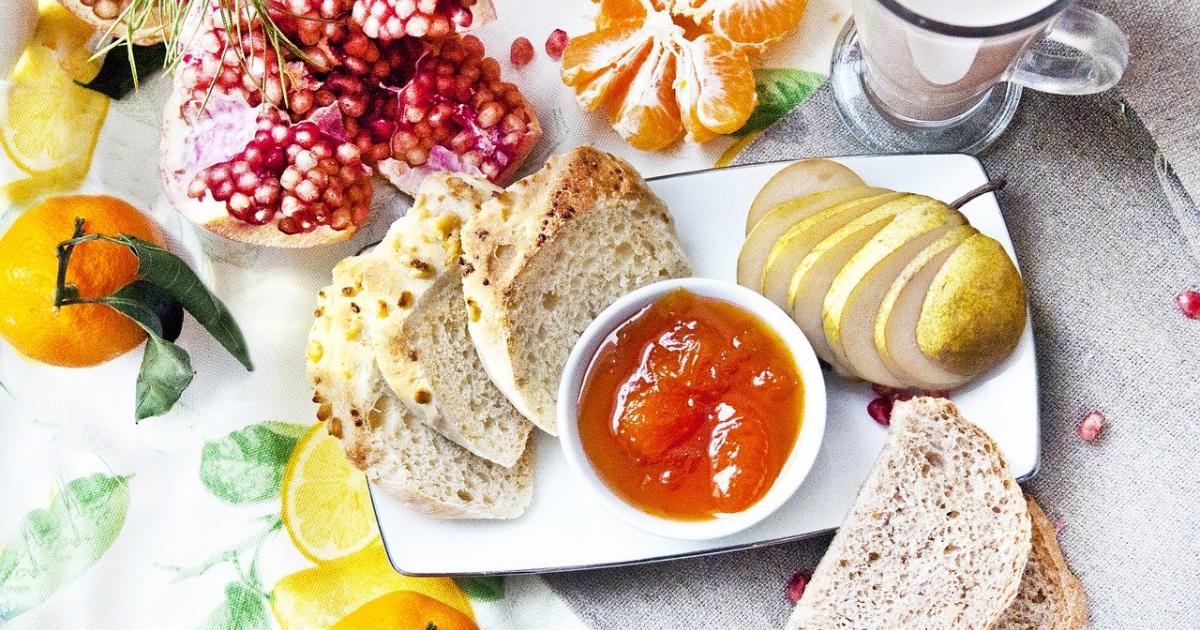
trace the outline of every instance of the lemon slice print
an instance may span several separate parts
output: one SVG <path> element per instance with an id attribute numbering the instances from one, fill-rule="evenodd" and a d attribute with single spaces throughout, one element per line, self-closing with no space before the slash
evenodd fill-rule
<path id="1" fill-rule="evenodd" d="M 31 176 L 58 171 L 86 172 L 108 109 L 108 97 L 77 85 L 70 76 L 63 71 L 51 49 L 35 44 L 27 49 L 14 71 L 9 92 L 0 102 L 0 143 L 14 165 Z"/>
<path id="2" fill-rule="evenodd" d="M 324 424 L 317 423 L 298 442 L 286 467 L 281 489 L 282 519 L 286 529 L 295 545 L 306 557 L 315 562 L 337 558 L 362 549 L 377 538 L 377 528 L 364 474 L 348 462 L 338 441 L 327 434 Z"/>

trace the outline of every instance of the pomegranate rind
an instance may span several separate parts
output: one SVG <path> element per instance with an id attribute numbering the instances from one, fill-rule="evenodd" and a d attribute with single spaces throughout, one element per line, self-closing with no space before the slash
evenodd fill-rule
<path id="1" fill-rule="evenodd" d="M 196 163 L 188 157 L 186 148 L 193 133 L 192 125 L 180 113 L 185 90 L 177 74 L 173 89 L 165 105 L 160 152 L 160 174 L 167 199 L 174 208 L 194 223 L 213 233 L 228 239 L 254 245 L 284 248 L 305 248 L 326 245 L 347 240 L 357 231 L 358 225 L 351 224 L 339 231 L 322 224 L 307 233 L 286 234 L 279 229 L 276 221 L 255 225 L 241 221 L 229 214 L 226 204 L 207 196 L 203 199 L 189 198 L 187 191 L 189 183 L 198 171 Z"/>
<path id="2" fill-rule="evenodd" d="M 58 0 L 61 5 L 72 13 L 89 23 L 99 32 L 106 32 L 113 24 L 114 20 L 106 20 L 96 15 L 92 7 L 85 4 L 80 0 Z M 132 39 L 134 44 L 143 46 L 157 44 L 163 41 L 163 33 L 164 29 L 160 14 L 152 11 L 146 25 L 134 32 Z M 126 28 L 119 26 L 112 31 L 117 37 L 126 37 Z"/>

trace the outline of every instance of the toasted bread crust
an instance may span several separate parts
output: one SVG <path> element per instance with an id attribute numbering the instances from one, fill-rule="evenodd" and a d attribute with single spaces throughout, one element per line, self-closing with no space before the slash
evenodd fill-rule
<path id="1" fill-rule="evenodd" d="M 1015 613 L 1016 603 L 991 627 L 995 630 L 1084 630 L 1089 626 L 1086 595 L 1081 581 L 1071 572 L 1057 538 L 1057 528 L 1030 494 L 1026 493 L 1025 497 L 1031 519 L 1032 529 L 1030 560 L 1017 599 L 1047 596 L 1051 599 L 1054 612 L 1050 625 L 1025 618 Z M 1046 579 L 1039 584 L 1029 570 L 1035 565 L 1039 567 L 1039 575 Z"/>
<path id="2" fill-rule="evenodd" d="M 896 462 L 928 447 L 914 442 L 928 428 L 959 434 L 952 451 L 936 453 L 942 462 L 957 453 L 984 452 L 990 480 L 1001 482 L 995 487 L 988 483 L 986 492 L 994 492 L 991 512 L 964 502 L 960 509 L 971 507 L 975 518 L 1002 517 L 998 506 L 1005 505 L 1012 511 L 1003 518 L 1013 527 L 1003 537 L 1013 544 L 1010 553 L 995 552 L 1006 564 L 991 567 L 988 576 L 964 576 L 975 583 L 1000 577 L 999 591 L 987 601 L 986 608 L 967 609 L 968 590 L 963 589 L 962 601 L 910 602 L 898 608 L 910 615 L 928 604 L 931 610 L 954 606 L 955 628 L 990 628 L 1016 597 L 1030 547 L 1031 525 L 1024 499 L 997 444 L 980 428 L 963 418 L 952 403 L 943 399 L 922 397 L 896 403 L 889 433 L 882 452 L 833 542 L 814 572 L 811 582 L 787 623 L 787 629 L 901 627 L 912 620 L 885 618 L 893 610 L 888 597 L 911 598 L 912 593 L 879 593 L 879 602 L 834 589 L 841 579 L 843 589 L 863 582 L 876 584 L 891 575 L 880 568 L 878 555 L 871 561 L 853 538 L 865 531 L 879 531 L 891 516 L 876 504 L 875 497 L 882 497 L 885 504 L 899 499 L 898 479 L 907 472 Z M 952 515 L 931 512 L 920 503 L 895 506 L 894 513 L 927 514 L 938 523 L 939 532 L 948 526 Z M 887 541 L 906 553 L 924 547 L 925 539 Z M 938 624 L 925 620 L 930 627 L 949 627 L 943 609 Z M 924 570 L 954 570 L 934 562 L 924 564 Z M 905 572 L 918 570 L 919 563 L 905 562 Z M 977 479 L 970 494 L 985 492 Z M 956 513 L 952 518 L 971 518 L 972 512 Z M 938 575 L 946 583 L 959 577 Z M 932 541 L 935 532 L 919 532 L 921 537 L 928 535 Z M 898 495 L 893 499 L 886 498 L 893 488 Z M 974 616 L 963 618 L 970 611 Z M 853 610 L 854 618 L 846 615 Z"/>
<path id="3" fill-rule="evenodd" d="M 583 216 L 609 207 L 613 200 L 631 201 L 650 208 L 669 226 L 674 224 L 665 205 L 651 192 L 642 178 L 632 166 L 620 159 L 589 146 L 582 146 L 566 154 L 550 158 L 543 169 L 513 184 L 502 194 L 484 204 L 480 212 L 468 222 L 463 231 L 463 255 L 461 262 L 464 295 L 472 315 L 469 327 L 482 361 L 492 379 L 520 412 L 550 434 L 558 434 L 554 414 L 538 413 L 517 381 L 512 360 L 518 351 L 510 331 L 516 326 L 510 315 L 521 296 L 520 280 L 524 272 L 539 262 L 546 251 L 546 245 Z"/>

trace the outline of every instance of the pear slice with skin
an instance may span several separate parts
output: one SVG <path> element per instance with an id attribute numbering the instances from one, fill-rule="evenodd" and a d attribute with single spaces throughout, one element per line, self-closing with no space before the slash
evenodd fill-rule
<path id="1" fill-rule="evenodd" d="M 810 194 L 781 203 L 768 211 L 748 234 L 739 254 L 737 276 L 738 283 L 756 291 L 761 291 L 762 273 L 771 250 L 777 241 L 793 226 L 825 209 L 847 202 L 889 192 L 887 189 L 858 186 L 828 190 Z"/>
<path id="2" fill-rule="evenodd" d="M 759 288 L 762 294 L 782 308 L 787 308 L 788 289 L 794 273 L 807 254 L 823 239 L 857 218 L 876 209 L 885 204 L 909 197 L 908 193 L 888 192 L 830 207 L 804 219 L 787 230 L 773 245 L 761 273 Z"/>
<path id="3" fill-rule="evenodd" d="M 852 258 L 834 280 L 823 307 L 825 333 L 835 356 L 859 378 L 868 382 L 900 388 L 913 386 L 903 375 L 894 374 L 881 359 L 874 345 L 874 325 L 884 297 L 899 276 L 917 256 L 936 243 L 959 243 L 977 232 L 960 213 L 946 206 L 940 216 L 934 212 L 905 223 L 900 216 L 886 228 Z M 903 233 L 898 232 L 901 227 L 907 228 Z M 912 236 L 904 241 L 906 234 Z"/>
<path id="4" fill-rule="evenodd" d="M 976 234 L 935 254 L 919 256 L 893 285 L 883 302 L 876 320 L 874 341 L 881 358 L 890 369 L 917 387 L 930 390 L 951 390 L 959 388 L 1006 359 L 1016 347 L 1026 323 L 1025 285 L 1008 255 L 998 242 L 982 234 Z"/>
<path id="5" fill-rule="evenodd" d="M 851 221 L 818 243 L 803 259 L 793 275 L 789 285 L 788 302 L 793 319 L 805 334 L 817 355 L 832 365 L 842 374 L 850 374 L 849 369 L 837 361 L 825 336 L 822 314 L 824 300 L 836 275 L 851 258 L 857 252 L 899 215 L 908 212 L 921 212 L 928 208 L 942 206 L 942 202 L 921 195 L 909 194 L 899 199 L 883 204 Z"/>
<path id="6" fill-rule="evenodd" d="M 850 169 L 834 161 L 821 158 L 811 158 L 796 162 L 782 169 L 770 178 L 757 195 L 749 210 L 746 225 L 746 234 L 750 233 L 759 220 L 772 208 L 789 200 L 817 192 L 838 188 L 864 186 L 862 179 Z"/>

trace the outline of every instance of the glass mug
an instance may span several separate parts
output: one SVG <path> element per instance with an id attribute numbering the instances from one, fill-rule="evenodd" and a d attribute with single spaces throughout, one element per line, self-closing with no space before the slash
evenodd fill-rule
<path id="1" fill-rule="evenodd" d="M 1108 17 L 1072 4 L 1073 0 L 852 0 L 853 16 L 836 43 L 831 71 L 831 82 L 839 112 L 854 135 L 866 145 L 881 152 L 978 152 L 992 143 L 1004 130 L 1016 110 L 1022 86 L 1054 94 L 1079 95 L 1100 92 L 1115 86 L 1129 61 L 1127 36 Z"/>

